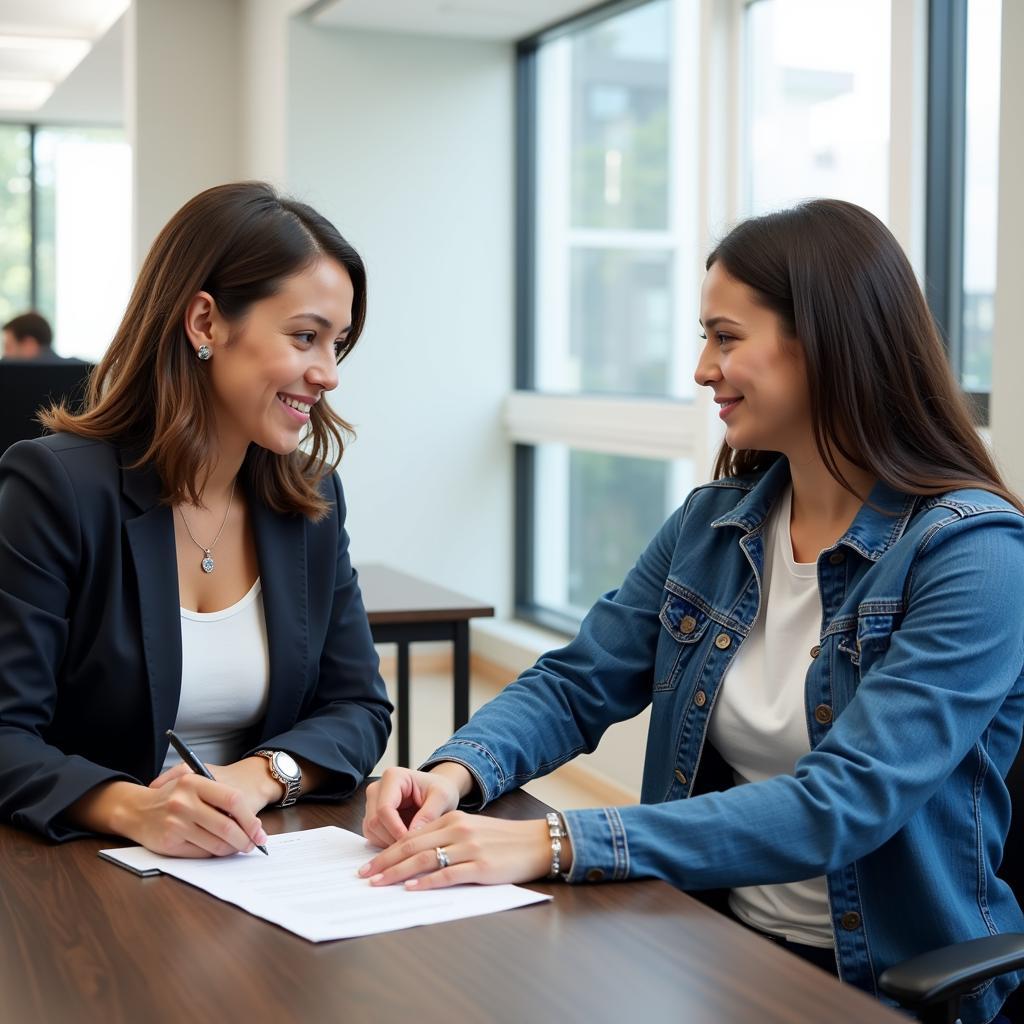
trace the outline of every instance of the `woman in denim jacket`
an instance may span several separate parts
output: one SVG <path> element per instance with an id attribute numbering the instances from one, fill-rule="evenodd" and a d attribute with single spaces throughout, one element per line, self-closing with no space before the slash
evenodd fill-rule
<path id="1" fill-rule="evenodd" d="M 732 914 L 875 995 L 878 975 L 893 963 L 931 948 L 998 932 L 1024 930 L 1024 917 L 1009 887 L 997 875 L 1011 812 L 1005 777 L 1020 746 L 1024 703 L 1024 621 L 1019 594 L 1024 574 L 1024 517 L 974 429 L 912 269 L 892 235 L 873 215 L 846 202 L 820 200 L 742 223 L 710 254 L 700 302 L 705 339 L 694 378 L 712 389 L 727 429 L 712 483 L 696 489 L 656 536 L 618 589 L 600 598 L 569 645 L 544 656 L 434 754 L 420 772 L 393 768 L 368 790 L 365 835 L 384 849 L 361 872 L 379 886 L 399 882 L 422 889 L 466 882 L 517 882 L 560 871 L 569 882 L 658 877 L 686 890 L 728 889 Z M 505 821 L 464 814 L 596 747 L 607 726 L 635 715 L 653 705 L 640 806 L 568 811 L 550 829 L 565 829 L 555 858 L 547 821 Z M 964 1024 L 992 1019 L 1020 976 L 988 982 L 962 1002 Z"/>

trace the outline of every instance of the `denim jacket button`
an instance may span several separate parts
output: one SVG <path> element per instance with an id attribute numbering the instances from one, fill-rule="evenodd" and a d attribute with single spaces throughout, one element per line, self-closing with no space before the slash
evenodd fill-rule
<path id="1" fill-rule="evenodd" d="M 843 929 L 849 931 L 857 930 L 861 924 L 861 915 L 853 910 L 842 915 L 840 922 Z"/>
<path id="2" fill-rule="evenodd" d="M 723 632 L 718 635 L 715 640 L 715 645 L 718 649 L 723 650 L 727 649 L 731 644 L 731 638 L 728 634 Z"/>
<path id="3" fill-rule="evenodd" d="M 707 698 L 704 690 L 698 690 L 694 697 L 694 702 L 697 707 L 703 707 L 706 703 Z"/>
<path id="4" fill-rule="evenodd" d="M 692 633 L 696 627 L 697 623 L 695 618 L 690 615 L 686 615 L 679 621 L 679 631 L 684 634 Z"/>
<path id="5" fill-rule="evenodd" d="M 681 770 L 677 769 L 673 772 L 675 777 L 680 784 L 685 785 L 687 784 L 687 777 Z"/>
<path id="6" fill-rule="evenodd" d="M 815 708 L 814 715 L 817 722 L 824 725 L 831 723 L 833 716 L 833 712 L 831 707 L 825 704 L 820 704 Z"/>
<path id="7" fill-rule="evenodd" d="M 845 553 L 841 551 L 834 551 L 829 557 L 830 564 L 834 565 L 838 565 L 844 562 L 845 558 Z"/>
<path id="8" fill-rule="evenodd" d="M 590 868 L 585 875 L 585 879 L 590 882 L 599 882 L 603 880 L 605 876 L 605 874 L 603 870 L 599 868 Z"/>
<path id="9" fill-rule="evenodd" d="M 821 648 L 820 645 L 814 645 L 809 652 L 812 659 L 815 659 L 819 656 Z"/>

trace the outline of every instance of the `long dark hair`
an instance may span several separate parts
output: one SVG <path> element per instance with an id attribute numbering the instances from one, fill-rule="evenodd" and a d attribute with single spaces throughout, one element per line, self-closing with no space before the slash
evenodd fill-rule
<path id="1" fill-rule="evenodd" d="M 938 330 L 907 258 L 891 232 L 872 213 L 845 201 L 820 199 L 741 222 L 712 251 L 705 266 L 720 263 L 729 275 L 752 288 L 761 304 L 777 314 L 787 335 L 802 347 L 805 357 L 815 444 L 828 471 L 848 492 L 857 493 L 843 475 L 837 461 L 840 456 L 905 494 L 934 495 L 960 488 L 979 488 L 997 494 L 1024 512 L 1022 500 L 1007 487 L 973 424 L 967 401 L 954 380 Z M 779 457 L 778 453 L 732 449 L 723 442 L 715 464 L 714 479 L 763 470 Z"/>
<path id="2" fill-rule="evenodd" d="M 241 182 L 209 188 L 184 204 L 157 236 L 143 264 L 122 321 L 104 357 L 91 376 L 84 412 L 77 415 L 62 407 L 53 407 L 39 417 L 47 429 L 125 443 L 141 453 L 135 465 L 154 464 L 164 487 L 163 501 L 200 503 L 201 474 L 209 470 L 214 422 L 210 384 L 203 362 L 197 360 L 183 328 L 187 306 L 197 291 L 209 291 L 226 320 L 238 321 L 254 303 L 275 294 L 284 279 L 304 269 L 322 255 L 334 259 L 348 271 L 354 290 L 351 328 L 338 362 L 352 350 L 364 326 L 366 311 L 366 274 L 361 258 L 330 222 L 306 204 L 279 195 L 263 182 Z M 337 466 L 351 432 L 350 425 L 322 401 L 313 405 L 303 447 L 285 456 L 252 445 L 245 461 L 251 488 L 266 504 L 277 511 L 321 518 L 329 508 L 317 489 L 321 478 Z"/>

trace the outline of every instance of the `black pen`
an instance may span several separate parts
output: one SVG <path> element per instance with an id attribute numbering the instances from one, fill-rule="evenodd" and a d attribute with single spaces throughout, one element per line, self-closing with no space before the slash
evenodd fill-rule
<path id="1" fill-rule="evenodd" d="M 195 753 L 173 730 L 167 729 L 166 734 L 171 744 L 184 762 L 193 772 L 213 781 L 217 781 Z M 267 846 L 256 844 L 256 848 L 260 850 L 263 854 L 269 856 Z"/>

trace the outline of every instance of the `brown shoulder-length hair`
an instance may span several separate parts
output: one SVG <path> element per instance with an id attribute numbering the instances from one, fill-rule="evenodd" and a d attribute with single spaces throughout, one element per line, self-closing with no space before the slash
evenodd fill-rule
<path id="1" fill-rule="evenodd" d="M 750 287 L 762 305 L 776 313 L 786 334 L 802 347 L 805 357 L 815 444 L 828 471 L 847 491 L 858 494 L 839 469 L 838 455 L 905 494 L 935 495 L 959 488 L 979 488 L 997 494 L 1024 512 L 1022 500 L 1007 487 L 973 424 L 968 405 L 953 376 L 937 328 L 905 254 L 885 224 L 863 208 L 840 200 L 818 199 L 739 223 L 712 251 L 705 266 L 720 263 L 729 275 Z M 734 450 L 723 442 L 715 464 L 714 479 L 764 470 L 780 456 L 774 452 Z"/>
<path id="2" fill-rule="evenodd" d="M 186 308 L 197 291 L 208 291 L 227 320 L 239 323 L 253 304 L 276 293 L 284 279 L 303 270 L 320 257 L 331 257 L 348 271 L 354 290 L 351 328 L 338 362 L 352 350 L 365 324 L 366 276 L 362 259 L 331 223 L 306 204 L 279 195 L 268 183 L 244 181 L 210 188 L 188 201 L 160 232 L 145 259 L 117 332 L 90 380 L 84 410 L 76 415 L 66 407 L 53 406 L 39 417 L 46 428 L 119 443 L 140 454 L 133 466 L 153 465 L 162 481 L 164 502 L 199 502 L 204 476 L 209 471 L 214 423 L 211 388 L 204 364 L 198 360 L 185 332 Z M 252 444 L 245 460 L 250 487 L 272 510 L 321 519 L 330 508 L 318 489 L 323 477 L 337 467 L 352 429 L 325 401 L 312 406 L 310 423 L 299 450 L 282 456 Z"/>

